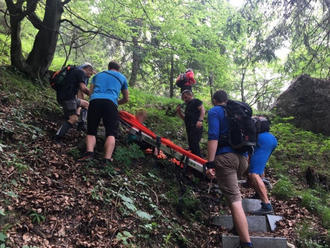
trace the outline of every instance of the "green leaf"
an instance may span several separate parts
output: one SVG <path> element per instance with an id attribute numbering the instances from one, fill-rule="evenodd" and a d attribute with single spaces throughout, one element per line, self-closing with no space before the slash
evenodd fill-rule
<path id="1" fill-rule="evenodd" d="M 5 212 L 3 211 L 5 210 L 0 209 L 0 215 L 5 216 L 6 216 Z"/>
<path id="2" fill-rule="evenodd" d="M 0 240 L 1 242 L 5 242 L 6 238 L 7 238 L 6 234 L 5 234 L 2 232 L 0 232 Z"/>
<path id="3" fill-rule="evenodd" d="M 4 192 L 5 194 L 11 197 L 16 198 L 18 197 L 17 194 L 12 191 L 7 191 L 9 192 Z"/>
<path id="4" fill-rule="evenodd" d="M 132 199 L 121 194 L 118 194 L 118 195 L 124 202 L 133 203 L 135 202 L 132 200 Z"/>
<path id="5" fill-rule="evenodd" d="M 133 203 L 127 202 L 124 201 L 123 204 L 130 210 L 134 212 L 138 210 L 137 209 Z"/>
<path id="6" fill-rule="evenodd" d="M 139 217 L 143 219 L 150 220 L 154 217 L 146 212 L 139 210 L 137 211 L 136 212 L 136 213 Z"/>

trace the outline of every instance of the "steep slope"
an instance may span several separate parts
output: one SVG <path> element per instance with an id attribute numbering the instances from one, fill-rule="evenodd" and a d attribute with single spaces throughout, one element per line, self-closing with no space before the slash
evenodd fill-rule
<path id="1" fill-rule="evenodd" d="M 227 232 L 209 224 L 213 216 L 226 213 L 228 210 L 218 192 L 211 183 L 189 172 L 185 173 L 166 160 L 156 160 L 152 155 L 146 155 L 135 145 L 127 145 L 124 134 L 120 136 L 115 153 L 113 166 L 100 170 L 98 160 L 83 164 L 75 161 L 83 149 L 84 134 L 75 130 L 70 131 L 62 146 L 55 144 L 51 138 L 55 132 L 62 115 L 54 98 L 54 93 L 50 89 L 35 86 L 21 76 L 1 67 L 0 72 L 0 174 L 0 245 L 5 244 L 10 247 L 98 247 L 220 247 L 220 234 Z M 325 205 L 320 211 L 304 202 L 303 189 L 307 187 L 302 179 L 302 169 L 298 164 L 309 162 L 308 158 L 292 148 L 295 141 L 287 132 L 303 132 L 280 121 L 274 122 L 273 130 L 280 140 L 281 145 L 274 154 L 266 174 L 275 185 L 272 198 L 276 213 L 285 216 L 274 236 L 284 236 L 301 247 L 314 247 L 312 244 L 325 245 L 327 237 L 327 216 L 322 214 L 327 212 L 326 198 L 322 196 L 311 202 Z M 145 95 L 141 92 L 132 90 L 131 101 L 125 108 L 132 112 L 141 107 L 147 108 L 149 115 L 147 126 L 160 135 L 165 136 L 184 146 L 184 133 L 183 125 L 175 115 L 175 107 L 180 101 Z M 244 189 L 244 196 L 252 195 L 253 191 Z M 98 155 L 101 159 L 102 146 L 99 147 Z M 327 155 L 327 150 L 318 156 Z M 300 163 L 292 165 L 298 158 Z M 310 135 L 310 143 L 315 136 Z"/>

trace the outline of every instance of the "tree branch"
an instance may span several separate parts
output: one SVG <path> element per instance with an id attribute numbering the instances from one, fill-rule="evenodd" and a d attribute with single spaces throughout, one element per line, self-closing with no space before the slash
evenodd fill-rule
<path id="1" fill-rule="evenodd" d="M 123 42 L 130 42 L 132 41 L 122 39 L 116 36 L 103 32 L 100 30 L 86 30 L 81 27 L 80 26 L 75 24 L 70 20 L 66 19 L 62 19 L 61 22 L 67 22 L 75 28 L 79 30 L 84 33 L 91 33 L 97 35 L 99 34 L 109 38 L 117 40 Z"/>
<path id="2" fill-rule="evenodd" d="M 35 13 L 29 13 L 27 17 L 28 19 L 36 29 L 40 30 L 42 28 L 43 24 L 41 20 L 39 18 Z"/>

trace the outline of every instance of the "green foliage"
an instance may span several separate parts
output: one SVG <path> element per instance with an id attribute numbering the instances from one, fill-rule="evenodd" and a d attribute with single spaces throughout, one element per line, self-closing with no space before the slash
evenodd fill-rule
<path id="1" fill-rule="evenodd" d="M 297 229 L 299 240 L 298 239 L 297 242 L 298 247 L 305 248 L 329 248 L 329 246 L 326 242 L 326 237 L 322 237 L 313 227 L 311 224 L 306 221 L 302 223 L 297 227 Z"/>
<path id="2" fill-rule="evenodd" d="M 330 217 L 329 196 L 327 192 L 327 191 L 320 189 L 311 189 L 300 192 L 300 194 L 302 201 L 302 205 L 311 211 L 315 212 L 316 213 L 321 217 L 322 221 L 324 227 L 329 228 L 330 228 Z"/>
<path id="3" fill-rule="evenodd" d="M 38 224 L 39 224 L 44 221 L 45 221 L 45 216 L 40 213 L 36 211 L 32 211 L 29 215 L 33 223 Z"/>
<path id="4" fill-rule="evenodd" d="M 122 242 L 124 244 L 122 245 L 128 246 L 130 244 L 130 240 L 134 237 L 133 236 L 130 232 L 126 231 L 122 231 L 124 232 L 120 232 L 116 235 L 116 239 Z"/>
<path id="5" fill-rule="evenodd" d="M 271 193 L 282 199 L 288 199 L 295 196 L 295 191 L 293 183 L 291 182 L 289 178 L 282 176 L 279 180 L 274 186 Z"/>
<path id="6" fill-rule="evenodd" d="M 6 246 L 5 242 L 7 238 L 7 235 L 3 232 L 0 231 L 0 248 L 6 248 Z"/>
<path id="7" fill-rule="evenodd" d="M 117 147 L 115 152 L 114 155 L 114 161 L 122 166 L 127 166 L 131 165 L 132 161 L 137 159 L 144 158 L 144 154 L 141 150 L 139 146 L 136 144 L 132 144 L 126 147 L 126 146 Z"/>
<path id="8" fill-rule="evenodd" d="M 68 154 L 74 158 L 75 160 L 79 158 L 81 155 L 80 151 L 79 149 L 75 147 L 75 148 L 70 149 L 68 152 Z"/>

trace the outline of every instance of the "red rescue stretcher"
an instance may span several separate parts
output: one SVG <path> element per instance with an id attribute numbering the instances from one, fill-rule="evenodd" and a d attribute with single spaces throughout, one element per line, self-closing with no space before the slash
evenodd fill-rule
<path id="1" fill-rule="evenodd" d="M 161 137 L 157 136 L 156 134 L 146 127 L 135 118 L 135 116 L 125 111 L 119 111 L 119 114 L 121 123 L 130 128 L 132 133 L 138 136 L 140 140 L 149 144 L 161 150 L 166 154 L 181 162 L 178 165 L 182 167 L 187 166 L 191 167 L 196 170 L 202 173 L 205 171 L 203 165 L 208 161 L 190 152 L 175 144 L 171 140 Z"/>

